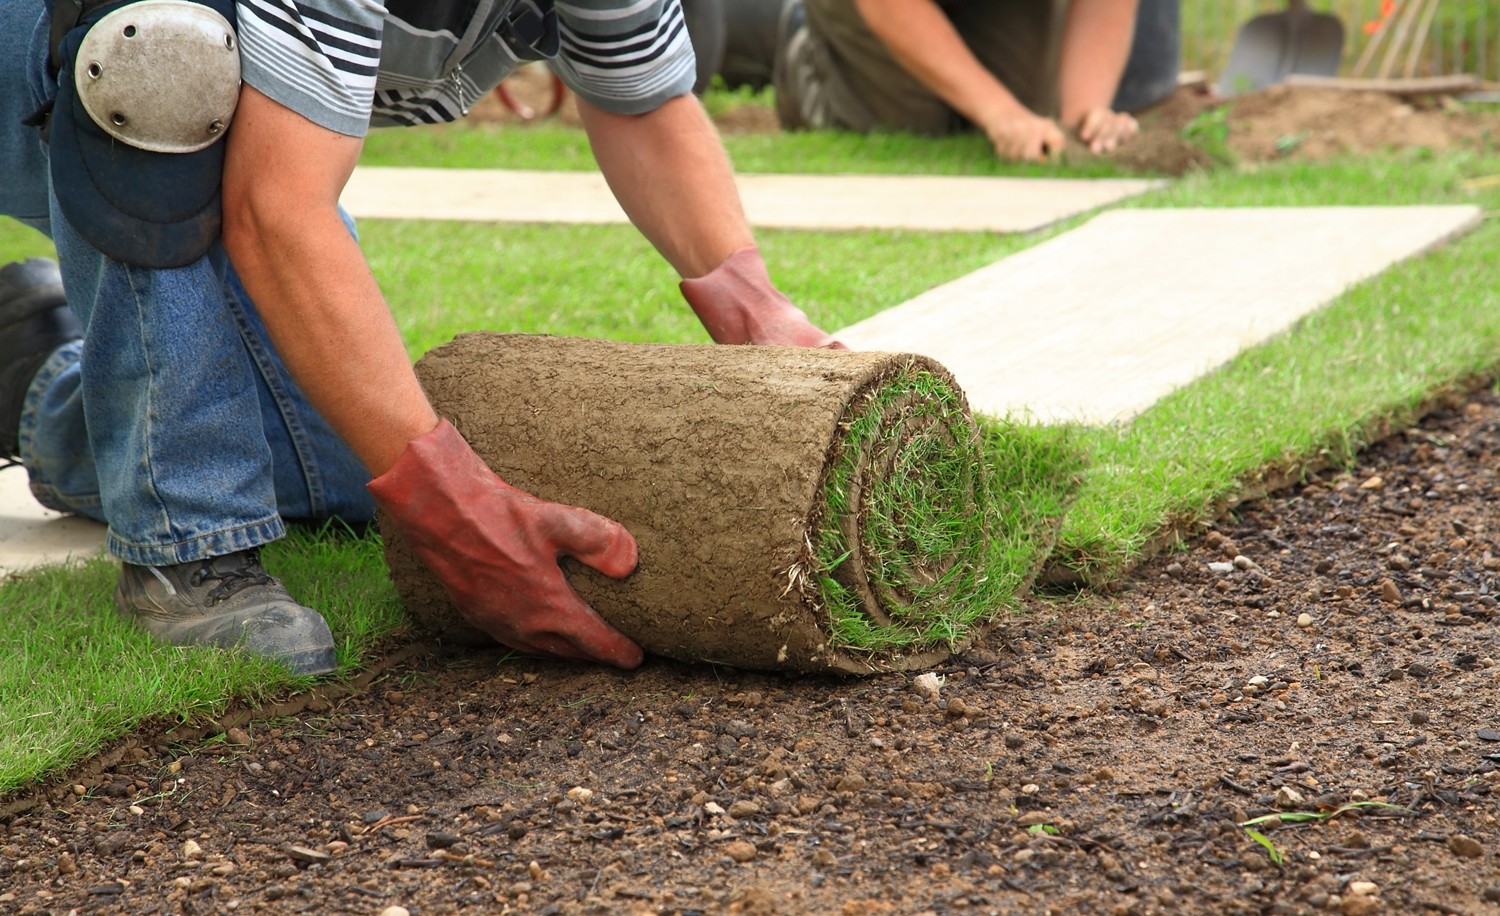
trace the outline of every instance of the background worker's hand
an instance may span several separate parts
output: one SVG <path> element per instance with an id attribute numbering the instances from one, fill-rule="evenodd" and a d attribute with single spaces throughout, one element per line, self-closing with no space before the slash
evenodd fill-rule
<path id="1" fill-rule="evenodd" d="M 757 247 L 750 246 L 738 250 L 712 271 L 701 277 L 683 280 L 680 285 L 682 293 L 714 341 L 721 344 L 787 345 L 816 348 L 847 349 L 844 345 L 817 327 L 773 285 Z"/>
<path id="2" fill-rule="evenodd" d="M 585 604 L 564 578 L 558 560 L 566 554 L 615 579 L 627 576 L 637 565 L 637 542 L 621 525 L 588 510 L 547 502 L 508 485 L 495 475 L 449 422 L 442 419 L 432 431 L 412 441 L 389 471 L 369 483 L 370 492 L 406 535 L 416 556 L 441 580 L 450 598 L 468 621 L 512 649 L 633 668 L 643 660 L 642 650 Z"/>
<path id="3" fill-rule="evenodd" d="M 1080 141 L 1094 154 L 1099 154 L 1111 152 L 1138 134 L 1138 123 L 1132 115 L 1103 108 L 1095 108 L 1085 112 L 1077 124 L 1076 131 Z"/>
<path id="4" fill-rule="evenodd" d="M 1013 161 L 1045 161 L 1060 153 L 1065 145 L 1066 138 L 1063 132 L 1053 120 L 1036 115 L 1028 110 L 1023 109 L 1018 112 L 991 118 L 983 125 L 986 134 L 1000 158 Z"/>

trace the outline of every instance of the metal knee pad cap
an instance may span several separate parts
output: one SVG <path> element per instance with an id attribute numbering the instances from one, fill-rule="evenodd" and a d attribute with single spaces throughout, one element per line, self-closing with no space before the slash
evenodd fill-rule
<path id="1" fill-rule="evenodd" d="M 222 223 L 220 195 L 224 150 L 220 142 L 233 116 L 241 85 L 233 0 L 138 0 L 90 9 L 59 45 L 58 92 L 48 131 L 53 184 L 62 211 L 72 226 L 98 250 L 120 262 L 157 269 L 184 266 L 203 256 L 218 239 Z"/>

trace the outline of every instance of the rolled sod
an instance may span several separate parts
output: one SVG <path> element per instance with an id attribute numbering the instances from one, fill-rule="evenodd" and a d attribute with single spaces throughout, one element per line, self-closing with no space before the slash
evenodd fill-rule
<path id="1" fill-rule="evenodd" d="M 986 573 L 990 556 L 984 447 L 962 392 L 946 369 L 922 356 L 787 348 L 639 344 L 539 336 L 474 333 L 430 351 L 416 370 L 433 403 L 503 480 L 543 498 L 590 509 L 623 523 L 639 541 L 639 566 L 626 580 L 613 580 L 567 557 L 561 562 L 569 581 L 588 604 L 649 652 L 687 661 L 721 663 L 745 668 L 862 673 L 928 666 L 948 656 L 973 636 L 1016 582 Z M 437 580 L 416 561 L 400 532 L 383 517 L 380 523 L 393 582 L 412 617 L 447 640 L 478 643 L 490 639 L 461 618 Z"/>

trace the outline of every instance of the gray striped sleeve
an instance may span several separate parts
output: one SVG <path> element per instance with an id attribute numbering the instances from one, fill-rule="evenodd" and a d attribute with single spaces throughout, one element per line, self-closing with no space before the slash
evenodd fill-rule
<path id="1" fill-rule="evenodd" d="M 243 80 L 254 88 L 323 127 L 349 136 L 363 136 L 368 130 L 372 100 L 379 64 L 385 8 L 378 0 L 236 0 Z"/>
<path id="2" fill-rule="evenodd" d="M 623 114 L 638 114 L 656 109 L 672 98 L 690 93 L 695 79 L 695 60 L 679 0 L 560 0 L 555 7 L 560 23 L 561 50 L 558 59 L 551 62 L 557 73 L 579 96 L 604 109 Z"/>

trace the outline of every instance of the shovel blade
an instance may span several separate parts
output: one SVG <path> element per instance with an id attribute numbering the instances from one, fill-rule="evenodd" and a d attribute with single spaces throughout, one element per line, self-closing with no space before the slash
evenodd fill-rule
<path id="1" fill-rule="evenodd" d="M 1245 23 L 1240 29 L 1223 74 L 1215 88 L 1219 95 L 1226 97 L 1282 83 L 1290 73 L 1333 77 L 1337 74 L 1341 61 L 1345 35 L 1343 23 L 1336 16 L 1295 11 L 1257 16 Z"/>

